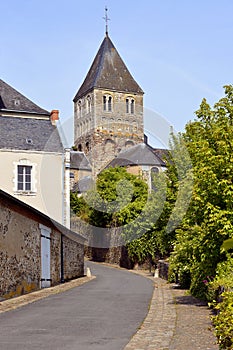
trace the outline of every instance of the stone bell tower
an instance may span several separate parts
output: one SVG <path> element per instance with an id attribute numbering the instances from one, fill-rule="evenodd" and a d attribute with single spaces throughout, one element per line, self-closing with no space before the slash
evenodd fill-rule
<path id="1" fill-rule="evenodd" d="M 74 97 L 74 142 L 78 151 L 83 151 L 87 156 L 92 166 L 94 175 L 98 174 L 121 150 L 127 148 L 144 141 L 143 112 L 143 91 L 131 75 L 109 37 L 106 24 L 106 34 L 83 83 Z"/>

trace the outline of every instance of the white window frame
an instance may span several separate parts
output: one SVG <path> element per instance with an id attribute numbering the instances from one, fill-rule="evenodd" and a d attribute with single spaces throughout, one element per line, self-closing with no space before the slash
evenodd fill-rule
<path id="1" fill-rule="evenodd" d="M 36 182 L 36 163 L 32 163 L 30 160 L 26 159 L 21 159 L 17 162 L 14 162 L 14 178 L 13 183 L 14 181 L 14 186 L 13 190 L 15 194 L 30 195 L 34 195 L 37 193 Z M 30 190 L 26 190 L 25 188 L 21 190 L 18 189 L 18 167 L 20 166 L 27 167 L 31 167 L 31 186 Z M 25 176 L 24 179 L 25 180 Z M 25 181 L 24 182 L 25 185 Z"/>

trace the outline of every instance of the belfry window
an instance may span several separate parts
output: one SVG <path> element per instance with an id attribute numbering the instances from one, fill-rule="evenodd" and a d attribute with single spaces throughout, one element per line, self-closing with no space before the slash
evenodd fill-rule
<path id="1" fill-rule="evenodd" d="M 131 102 L 131 106 L 130 104 L 131 112 L 130 110 L 131 114 L 134 114 L 134 101 L 132 98 Z"/>
<path id="2" fill-rule="evenodd" d="M 129 113 L 129 100 L 127 97 L 126 102 L 126 113 Z"/>
<path id="3" fill-rule="evenodd" d="M 87 113 L 90 113 L 91 111 L 91 96 L 89 95 L 87 96 L 86 105 Z"/>
<path id="4" fill-rule="evenodd" d="M 126 98 L 126 113 L 129 114 L 127 113 L 134 114 L 135 112 L 135 103 L 134 99 L 128 98 Z"/>
<path id="5" fill-rule="evenodd" d="M 80 99 L 78 102 L 78 116 L 81 117 L 82 115 L 82 102 Z"/>
<path id="6" fill-rule="evenodd" d="M 109 112 L 112 111 L 112 98 L 113 97 L 109 96 L 108 101 L 108 110 Z"/>
<path id="7" fill-rule="evenodd" d="M 104 95 L 103 98 L 103 110 L 107 112 L 111 112 L 112 110 L 112 96 L 106 95 Z"/>

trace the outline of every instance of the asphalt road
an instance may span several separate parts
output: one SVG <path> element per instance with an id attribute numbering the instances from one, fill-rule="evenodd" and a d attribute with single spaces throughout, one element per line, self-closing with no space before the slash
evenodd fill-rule
<path id="1" fill-rule="evenodd" d="M 36 349 L 57 350 L 122 350 L 143 321 L 147 313 L 153 290 L 153 282 L 141 276 L 126 271 L 87 262 L 91 271 L 97 278 L 83 285 L 62 293 L 48 297 L 15 310 L 0 314 L 0 350 L 32 350 Z"/>

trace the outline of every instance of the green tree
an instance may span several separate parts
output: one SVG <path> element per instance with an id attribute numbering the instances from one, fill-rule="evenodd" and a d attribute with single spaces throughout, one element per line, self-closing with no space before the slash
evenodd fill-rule
<path id="1" fill-rule="evenodd" d="M 185 276 L 190 280 L 192 293 L 200 297 L 206 297 L 207 287 L 203 280 L 206 280 L 207 276 L 214 276 L 216 269 L 218 263 L 226 258 L 226 254 L 220 250 L 224 240 L 233 237 L 233 151 L 233 86 L 225 86 L 225 96 L 216 103 L 212 109 L 204 98 L 199 109 L 196 113 L 198 119 L 187 124 L 185 132 L 183 136 L 192 161 L 194 178 L 193 187 L 193 193 L 191 203 L 182 223 L 177 232 L 175 248 L 171 258 L 171 266 L 170 271 L 171 275 L 176 273 L 179 274 L 181 279 Z"/>

